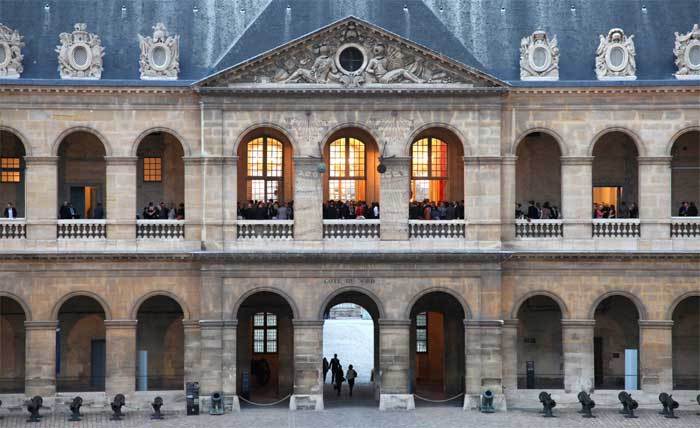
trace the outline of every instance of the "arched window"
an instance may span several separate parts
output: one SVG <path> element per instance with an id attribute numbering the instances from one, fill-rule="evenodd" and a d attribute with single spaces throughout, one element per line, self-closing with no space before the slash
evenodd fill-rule
<path id="1" fill-rule="evenodd" d="M 265 136 L 254 139 L 247 143 L 247 180 L 246 187 L 248 200 L 263 201 L 271 200 L 276 201 L 280 200 L 283 187 L 283 144 L 279 141 L 273 138 Z"/>
<path id="2" fill-rule="evenodd" d="M 443 141 L 439 139 L 430 137 L 420 139 L 413 143 L 411 150 L 411 188 L 412 200 L 416 200 L 421 201 L 427 199 L 434 201 L 441 201 L 445 200 L 446 187 L 448 176 L 448 161 L 447 144 Z"/>
<path id="3" fill-rule="evenodd" d="M 336 200 L 365 200 L 366 164 L 365 144 L 359 139 L 343 137 L 332 142 L 330 146 L 329 195 L 329 199 Z"/>

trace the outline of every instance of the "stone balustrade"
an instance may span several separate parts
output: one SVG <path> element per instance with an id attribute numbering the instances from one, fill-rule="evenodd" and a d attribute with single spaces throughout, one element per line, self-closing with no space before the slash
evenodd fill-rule
<path id="1" fill-rule="evenodd" d="M 625 219 L 610 218 L 606 219 L 592 219 L 592 231 L 593 237 L 600 238 L 636 238 L 640 237 L 640 223 L 639 219 Z"/>
<path id="2" fill-rule="evenodd" d="M 672 217 L 670 226 L 671 230 L 671 238 L 700 238 L 700 217 Z"/>
<path id="3" fill-rule="evenodd" d="M 380 239 L 380 220 L 323 220 L 323 237 L 326 239 Z"/>
<path id="4" fill-rule="evenodd" d="M 269 239 L 272 240 L 289 240 L 293 239 L 294 225 L 294 220 L 239 220 L 237 223 L 237 239 L 242 240 Z"/>
<path id="5" fill-rule="evenodd" d="M 409 237 L 412 239 L 461 239 L 465 237 L 465 220 L 460 219 L 458 220 L 409 220 Z"/>
<path id="6" fill-rule="evenodd" d="M 137 239 L 166 239 L 171 240 L 184 239 L 185 233 L 185 220 L 137 220 L 136 229 L 136 233 Z"/>
<path id="7" fill-rule="evenodd" d="M 26 238 L 26 221 L 23 219 L 0 219 L 0 239 L 22 239 Z"/>
<path id="8" fill-rule="evenodd" d="M 537 219 L 533 220 L 523 219 L 517 219 L 515 225 L 515 236 L 520 239 L 529 238 L 563 238 L 563 220 L 559 219 Z"/>
<path id="9" fill-rule="evenodd" d="M 83 240 L 106 239 L 106 228 L 107 230 L 106 220 L 82 220 L 73 219 L 69 220 L 57 220 L 57 235 L 58 239 Z"/>

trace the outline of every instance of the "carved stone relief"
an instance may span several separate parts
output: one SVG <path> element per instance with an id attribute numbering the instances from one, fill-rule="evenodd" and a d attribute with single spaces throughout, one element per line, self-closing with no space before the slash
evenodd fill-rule
<path id="1" fill-rule="evenodd" d="M 9 78 L 14 79 L 19 78 L 23 70 L 22 62 L 23 56 L 20 49 L 24 46 L 22 38 L 18 31 L 10 29 L 4 25 L 0 24 L 0 78 Z"/>
<path id="2" fill-rule="evenodd" d="M 675 62 L 678 70 L 675 76 L 678 79 L 688 80 L 691 79 L 700 79 L 700 28 L 698 24 L 695 24 L 690 32 L 683 34 L 675 33 L 675 40 L 674 53 L 676 57 Z"/>
<path id="3" fill-rule="evenodd" d="M 520 74 L 521 80 L 541 80 L 554 81 L 559 79 L 559 49 L 556 35 L 549 40 L 545 31 L 535 31 L 531 35 L 521 39 L 520 54 Z"/>
<path id="4" fill-rule="evenodd" d="M 636 53 L 632 35 L 627 37 L 622 29 L 614 28 L 609 31 L 608 36 L 600 35 L 600 42 L 596 52 L 596 73 L 598 80 L 636 80 L 636 66 L 635 57 Z"/>
<path id="5" fill-rule="evenodd" d="M 61 79 L 100 79 L 103 68 L 102 58 L 104 55 L 104 49 L 101 45 L 100 37 L 95 34 L 86 32 L 87 27 L 85 23 L 76 23 L 72 33 L 61 33 L 59 37 L 61 45 L 57 46 L 56 51 L 58 55 L 59 70 Z"/>
<path id="6" fill-rule="evenodd" d="M 167 29 L 163 23 L 157 23 L 153 28 L 154 32 L 152 37 L 149 36 L 145 37 L 139 34 L 139 42 L 141 51 L 140 58 L 140 75 L 142 80 L 175 80 L 178 78 L 179 66 L 179 35 L 171 36 L 168 34 Z"/>

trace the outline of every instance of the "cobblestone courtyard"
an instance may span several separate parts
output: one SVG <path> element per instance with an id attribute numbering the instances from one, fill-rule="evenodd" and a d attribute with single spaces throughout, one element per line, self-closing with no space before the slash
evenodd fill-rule
<path id="1" fill-rule="evenodd" d="M 86 415 L 82 422 L 68 422 L 66 416 L 46 415 L 41 423 L 27 424 L 24 415 L 5 416 L 0 422 L 2 428 L 28 427 L 37 428 L 47 427 L 96 428 L 100 427 L 129 428 L 154 427 L 171 428 L 244 428 L 322 428 L 403 428 L 502 427 L 522 427 L 535 425 L 539 428 L 556 427 L 700 427 L 700 416 L 696 415 L 696 409 L 679 412 L 680 419 L 667 419 L 657 414 L 656 410 L 640 410 L 638 419 L 626 419 L 615 410 L 608 409 L 597 411 L 597 419 L 583 419 L 573 410 L 558 412 L 556 419 L 545 419 L 534 411 L 516 411 L 486 415 L 464 411 L 455 407 L 425 407 L 406 412 L 381 412 L 375 409 L 356 407 L 348 407 L 316 412 L 290 412 L 286 408 L 246 409 L 239 413 L 216 416 L 203 415 L 187 417 L 181 414 L 166 415 L 167 419 L 162 421 L 150 421 L 148 413 L 131 413 L 121 422 L 110 421 L 108 413 Z"/>

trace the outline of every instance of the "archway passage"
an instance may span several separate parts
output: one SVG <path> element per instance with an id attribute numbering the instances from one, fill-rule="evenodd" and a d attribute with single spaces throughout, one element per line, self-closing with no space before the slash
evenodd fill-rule
<path id="1" fill-rule="evenodd" d="M 561 218 L 560 212 L 561 202 L 561 153 L 559 145 L 551 135 L 541 132 L 534 132 L 527 135 L 519 144 L 517 150 L 516 173 L 516 201 L 523 216 L 532 219 L 552 219 Z M 530 208 L 531 204 L 535 207 L 536 211 Z M 540 216 L 533 216 L 536 212 Z"/>
<path id="2" fill-rule="evenodd" d="M 185 176 L 182 144 L 172 135 L 166 132 L 154 132 L 143 138 L 139 144 L 137 151 L 138 160 L 137 169 L 137 217 L 143 219 L 184 219 L 185 210 L 184 199 L 184 187 Z"/>
<path id="3" fill-rule="evenodd" d="M 13 208 L 17 210 L 12 216 L 16 218 L 25 218 L 25 149 L 19 138 L 11 132 L 0 130 L 0 202 L 3 209 L 3 217 L 10 217 L 9 209 Z"/>
<path id="4" fill-rule="evenodd" d="M 25 342 L 26 336 L 24 324 L 27 316 L 19 303 L 13 299 L 6 297 L 0 297 L 0 393 L 24 393 L 25 361 Z"/>
<path id="5" fill-rule="evenodd" d="M 183 388 L 184 382 L 184 342 L 183 311 L 179 304 L 171 298 L 166 296 L 153 296 L 142 303 L 137 314 L 136 373 L 136 387 L 137 391 L 160 390 L 179 390 Z"/>
<path id="6" fill-rule="evenodd" d="M 700 131 L 690 131 L 680 136 L 675 142 L 672 149 L 672 206 L 671 208 L 673 216 L 698 216 L 698 211 L 700 208 Z"/>
<path id="7" fill-rule="evenodd" d="M 518 389 L 525 389 L 546 388 L 553 389 L 564 389 L 562 334 L 561 322 L 562 314 L 560 307 L 553 299 L 547 296 L 532 296 L 523 303 L 518 312 L 518 330 L 517 363 Z"/>
<path id="8" fill-rule="evenodd" d="M 614 131 L 604 135 L 596 141 L 593 151 L 594 156 L 592 178 L 593 187 L 592 191 L 593 213 L 593 218 L 637 218 L 639 193 L 638 178 L 638 164 L 637 159 L 638 151 L 634 141 L 630 136 L 622 132 Z"/>
<path id="9" fill-rule="evenodd" d="M 335 356 L 338 360 L 343 373 L 343 377 L 347 379 L 349 366 L 357 373 L 351 398 L 347 380 L 341 386 L 340 395 L 334 385 L 335 372 L 331 369 L 324 375 L 324 406 L 359 405 L 375 406 L 379 397 L 379 386 L 377 373 L 379 373 L 379 325 L 380 311 L 373 299 L 360 291 L 346 291 L 333 297 L 324 308 L 323 355 L 331 365 Z"/>
<path id="10" fill-rule="evenodd" d="M 58 328 L 56 338 L 56 372 L 57 392 L 98 391 L 104 391 L 106 368 L 105 315 L 104 310 L 100 304 L 91 297 L 83 296 L 75 296 L 63 303 L 58 314 Z"/>
<path id="11" fill-rule="evenodd" d="M 673 390 L 700 390 L 700 333 L 700 296 L 693 296 L 685 299 L 677 305 L 673 313 L 672 347 L 673 365 Z"/>
<path id="12" fill-rule="evenodd" d="M 58 165 L 58 200 L 61 205 L 59 215 L 61 219 L 77 218 L 82 219 L 105 219 L 106 177 L 105 149 L 101 141 L 93 134 L 82 131 L 76 131 L 65 137 L 60 144 L 58 151 L 59 160 Z"/>
<path id="13" fill-rule="evenodd" d="M 237 389 L 242 397 L 257 402 L 271 402 L 279 400 L 292 392 L 294 379 L 293 367 L 294 363 L 294 336 L 292 320 L 293 312 L 288 302 L 278 294 L 270 292 L 258 292 L 248 297 L 241 305 L 237 314 L 238 323 L 237 334 L 237 356 L 238 384 Z"/>
<path id="14" fill-rule="evenodd" d="M 639 313 L 634 303 L 627 297 L 615 295 L 607 298 L 600 302 L 595 310 L 594 347 L 594 369 L 595 387 L 599 389 L 639 389 Z"/>
<path id="15" fill-rule="evenodd" d="M 412 376 L 412 392 L 422 397 L 430 399 L 445 399 L 465 391 L 465 344 L 464 323 L 465 315 L 462 305 L 454 296 L 444 292 L 432 292 L 421 297 L 413 306 L 411 313 L 410 354 L 411 358 L 410 365 Z"/>

